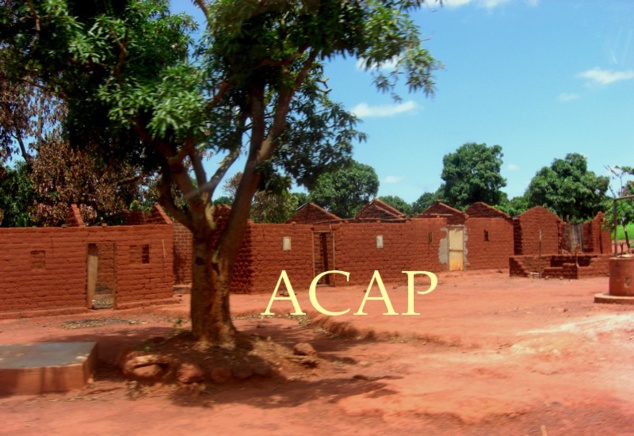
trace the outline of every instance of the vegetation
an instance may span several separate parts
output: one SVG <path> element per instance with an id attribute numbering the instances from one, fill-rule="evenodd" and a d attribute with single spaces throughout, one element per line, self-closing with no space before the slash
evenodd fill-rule
<path id="1" fill-rule="evenodd" d="M 413 90 L 433 91 L 432 73 L 439 65 L 425 49 L 409 13 L 421 6 L 421 1 L 380 1 L 269 2 L 248 0 L 194 1 L 206 18 L 200 45 L 193 47 L 190 35 L 195 26 L 190 17 L 170 14 L 168 0 L 110 2 L 53 0 L 23 2 L 0 0 L 0 46 L 10 80 L 24 80 L 47 89 L 66 102 L 69 111 L 63 122 L 71 145 L 94 144 L 104 159 L 111 157 L 146 172 L 159 171 L 159 197 L 161 204 L 193 233 L 192 333 L 199 342 L 234 346 L 236 331 L 229 314 L 229 293 L 232 270 L 246 227 L 254 195 L 259 189 L 273 190 L 282 171 L 310 189 L 324 169 L 349 160 L 352 141 L 362 137 L 355 129 L 356 119 L 329 99 L 320 61 L 338 56 L 351 56 L 362 59 L 367 69 L 373 71 L 378 89 L 393 93 L 399 77 Z M 213 198 L 220 181 L 242 152 L 247 156 L 226 228 L 215 245 L 210 244 L 216 227 Z M 201 163 L 209 151 L 224 157 L 216 172 L 208 177 Z M 386 74 L 380 64 L 395 61 L 395 68 Z M 186 200 L 180 206 L 175 197 Z"/>
<path id="2" fill-rule="evenodd" d="M 443 201 L 456 208 L 463 209 L 476 202 L 480 201 L 489 204 L 498 204 L 505 197 L 501 189 L 506 185 L 506 181 L 500 174 L 503 154 L 501 146 L 495 145 L 490 147 L 485 144 L 466 143 L 455 151 L 444 156 L 443 161 L 443 168 L 441 177 L 444 182 L 438 192 Z"/>
<path id="3" fill-rule="evenodd" d="M 598 212 L 604 210 L 605 195 L 609 185 L 608 177 L 598 176 L 587 169 L 587 161 L 585 157 L 577 153 L 570 153 L 563 159 L 554 159 L 550 167 L 545 167 L 538 171 L 530 183 L 525 195 L 529 207 L 540 205 L 550 209 L 562 219 L 574 222 L 579 222 L 593 218 Z"/>
<path id="4" fill-rule="evenodd" d="M 310 200 L 342 218 L 353 218 L 361 208 L 377 195 L 379 184 L 379 180 L 374 169 L 370 166 L 353 161 L 351 164 L 334 172 L 330 172 L 320 175 L 310 193 Z"/>
<path id="5" fill-rule="evenodd" d="M 29 211 L 30 207 L 35 200 L 35 194 L 28 176 L 28 168 L 26 162 L 20 161 L 12 168 L 5 168 L 0 165 L 0 224 L 4 227 L 24 227 L 30 225 L 31 217 Z"/>
<path id="6" fill-rule="evenodd" d="M 438 193 L 424 192 L 412 205 L 412 214 L 415 216 L 419 214 L 432 205 L 435 201 L 439 200 Z"/>

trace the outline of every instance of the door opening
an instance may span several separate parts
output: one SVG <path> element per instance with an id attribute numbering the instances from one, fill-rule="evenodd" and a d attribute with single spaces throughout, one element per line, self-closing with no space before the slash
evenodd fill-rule
<path id="1" fill-rule="evenodd" d="M 116 285 L 116 247 L 114 242 L 88 243 L 87 268 L 87 307 L 93 309 L 109 309 L 115 307 Z"/>

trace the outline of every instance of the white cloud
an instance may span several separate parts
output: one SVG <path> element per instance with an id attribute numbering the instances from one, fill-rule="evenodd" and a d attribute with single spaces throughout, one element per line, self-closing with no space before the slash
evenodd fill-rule
<path id="1" fill-rule="evenodd" d="M 419 107 L 415 101 L 408 101 L 397 104 L 385 105 L 371 106 L 366 103 L 361 103 L 355 106 L 351 111 L 355 115 L 360 118 L 375 117 L 389 117 L 404 113 L 416 111 Z"/>
<path id="2" fill-rule="evenodd" d="M 580 99 L 580 95 L 576 93 L 562 93 L 556 98 L 561 102 L 566 102 Z"/>
<path id="3" fill-rule="evenodd" d="M 518 165 L 512 163 L 507 165 L 507 170 L 510 171 L 517 171 L 521 169 L 522 168 Z"/>
<path id="4" fill-rule="evenodd" d="M 388 176 L 383 179 L 382 183 L 389 184 L 393 184 L 398 183 L 404 180 L 404 177 L 400 176 Z"/>
<path id="5" fill-rule="evenodd" d="M 375 64 L 370 66 L 370 69 L 383 70 L 388 70 L 386 71 L 394 70 L 399 59 L 399 58 L 395 56 L 390 60 L 377 65 Z M 359 59 L 356 64 L 357 69 L 363 70 L 366 69 L 366 63 L 365 59 Z"/>
<path id="6" fill-rule="evenodd" d="M 618 81 L 634 79 L 634 70 L 617 71 L 601 69 L 602 68 L 594 68 L 578 74 L 578 77 L 589 79 L 592 83 L 602 85 L 607 85 Z"/>
<path id="7" fill-rule="evenodd" d="M 456 8 L 472 4 L 488 9 L 492 9 L 502 5 L 510 2 L 512 0 L 443 0 L 443 6 L 451 8 Z M 539 4 L 539 0 L 524 0 L 524 3 L 531 7 L 535 7 Z"/>
<path id="8" fill-rule="evenodd" d="M 472 0 L 444 0 L 442 4 L 444 5 L 442 6 L 452 7 L 456 8 L 457 7 L 463 6 L 467 4 L 471 3 Z"/>

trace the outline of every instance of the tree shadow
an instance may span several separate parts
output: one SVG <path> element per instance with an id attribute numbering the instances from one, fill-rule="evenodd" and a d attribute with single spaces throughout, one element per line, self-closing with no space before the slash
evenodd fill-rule
<path id="1" fill-rule="evenodd" d="M 143 383 L 131 382 L 122 372 L 118 364 L 121 356 L 133 351 L 143 354 L 159 353 L 175 363 L 163 385 L 166 395 L 174 405 L 185 407 L 208 407 L 236 403 L 264 409 L 297 406 L 320 398 L 334 404 L 343 398 L 364 394 L 379 396 L 397 394 L 385 382 L 394 376 L 367 377 L 355 358 L 347 355 L 354 346 L 377 343 L 367 339 L 357 341 L 334 338 L 315 333 L 310 324 L 296 319 L 262 319 L 255 317 L 237 321 L 241 339 L 237 348 L 231 351 L 213 347 L 202 350 L 197 349 L 185 329 L 170 324 L 149 326 L 131 323 L 120 328 L 101 329 L 89 327 L 78 327 L 63 334 L 59 332 L 41 337 L 38 342 L 97 342 L 98 365 L 94 378 L 94 390 L 99 391 L 99 384 L 118 385 L 122 388 L 135 391 L 129 398 L 142 400 L 144 387 Z M 270 374 L 253 374 L 241 380 L 234 377 L 223 383 L 215 383 L 209 377 L 209 368 L 222 367 L 232 370 L 242 366 L 250 369 L 271 367 Z M 203 383 L 183 385 L 176 382 L 175 368 L 182 362 L 194 363 L 203 367 L 206 377 Z M 292 353 L 292 346 L 302 342 L 312 343 L 318 356 L 298 356 Z"/>

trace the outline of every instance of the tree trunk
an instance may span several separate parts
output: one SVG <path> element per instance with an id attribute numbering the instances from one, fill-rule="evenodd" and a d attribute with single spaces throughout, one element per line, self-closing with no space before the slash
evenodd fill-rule
<path id="1" fill-rule="evenodd" d="M 212 233 L 207 231 L 205 236 L 197 236 L 194 231 L 192 245 L 192 280 L 190 313 L 192 321 L 192 333 L 195 339 L 201 344 L 218 345 L 231 348 L 235 345 L 236 330 L 231 319 L 229 301 L 230 279 L 230 268 L 226 268 L 225 263 L 217 263 L 213 261 L 216 249 L 212 245 Z"/>

